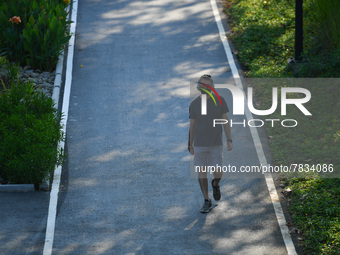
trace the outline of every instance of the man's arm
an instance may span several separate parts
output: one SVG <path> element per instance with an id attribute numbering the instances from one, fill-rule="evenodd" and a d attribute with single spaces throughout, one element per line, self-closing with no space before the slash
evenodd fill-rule
<path id="1" fill-rule="evenodd" d="M 194 155 L 193 140 L 194 142 L 194 133 L 195 119 L 190 119 L 189 137 L 188 148 L 191 154 Z"/>
<path id="2" fill-rule="evenodd" d="M 222 118 L 227 120 L 228 122 L 225 124 L 223 124 L 224 131 L 227 139 L 227 143 L 228 151 L 231 151 L 232 149 L 232 145 L 231 130 L 229 122 L 229 119 L 227 113 L 223 113 L 225 114 L 222 114 Z"/>

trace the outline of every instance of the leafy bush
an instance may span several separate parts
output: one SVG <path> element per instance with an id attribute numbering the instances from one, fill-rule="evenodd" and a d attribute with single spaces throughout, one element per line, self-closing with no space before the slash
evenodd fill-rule
<path id="1" fill-rule="evenodd" d="M 12 0 L 10 1 L 4 1 L 0 2 L 0 35 L 2 39 L 0 42 L 0 55 L 5 55 L 9 60 L 29 65 L 34 68 L 38 68 L 42 70 L 52 70 L 56 64 L 63 47 L 71 37 L 68 33 L 67 29 L 70 22 L 66 20 L 67 14 L 66 7 L 70 1 L 52 0 Z"/>
<path id="2" fill-rule="evenodd" d="M 340 1 L 336 0 L 326 0 L 328 1 L 320 0 L 308 0 L 306 3 L 305 10 L 307 21 L 311 23 L 313 31 L 315 36 L 319 43 L 321 47 L 324 47 L 329 50 L 340 49 Z"/>
<path id="3" fill-rule="evenodd" d="M 23 83 L 17 80 L 11 79 L 11 89 L 4 88 L 0 94 L 0 176 L 11 183 L 32 183 L 38 185 L 53 172 L 56 164 L 62 164 L 63 152 L 58 147 L 58 142 L 64 138 L 59 122 L 59 119 L 52 99 L 48 97 L 40 91 L 34 91 L 32 83 Z"/>
<path id="4" fill-rule="evenodd" d="M 301 64 L 301 67 L 298 73 L 298 76 L 303 77 L 339 77 L 340 63 L 340 1 L 336 0 L 330 0 L 326 1 L 320 0 L 306 0 L 304 3 L 304 56 L 307 61 Z"/>
<path id="5" fill-rule="evenodd" d="M 19 66 L 10 64 L 8 60 L 6 58 L 2 57 L 0 57 L 0 94 L 1 96 L 2 87 L 5 88 L 10 88 L 12 83 L 17 82 L 15 81 L 19 79 Z M 1 81 L 3 84 L 3 86 L 1 86 Z"/>

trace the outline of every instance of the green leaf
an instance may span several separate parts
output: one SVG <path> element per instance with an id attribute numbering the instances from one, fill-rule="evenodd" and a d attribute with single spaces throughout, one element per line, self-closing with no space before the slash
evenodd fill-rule
<path id="1" fill-rule="evenodd" d="M 32 27 L 34 25 L 35 21 L 35 20 L 33 16 L 30 16 L 29 21 L 29 23 Z"/>

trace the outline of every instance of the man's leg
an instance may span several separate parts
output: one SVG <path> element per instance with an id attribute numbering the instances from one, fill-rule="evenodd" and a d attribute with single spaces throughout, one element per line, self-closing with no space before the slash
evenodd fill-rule
<path id="1" fill-rule="evenodd" d="M 209 197 L 208 192 L 208 187 L 207 172 L 201 171 L 199 173 L 199 182 L 202 193 L 204 197 L 204 202 L 200 210 L 201 213 L 207 213 L 211 210 L 212 206 L 212 203 Z M 204 170 L 202 167 L 201 170 Z"/>
<path id="2" fill-rule="evenodd" d="M 214 166 L 215 168 L 215 170 L 213 174 L 214 175 L 214 179 L 212 180 L 213 194 L 215 201 L 220 200 L 221 196 L 219 185 L 220 182 L 222 178 L 223 172 L 222 170 L 223 166 L 222 167 L 223 159 L 223 147 L 221 146 L 214 146 L 216 147 L 212 147 L 210 151 L 210 160 L 209 165 Z"/>
<path id="3" fill-rule="evenodd" d="M 200 186 L 201 190 L 205 200 L 209 200 L 208 189 L 207 171 L 208 153 L 207 148 L 203 147 L 195 147 L 194 162 L 195 167 L 199 167 L 198 179 Z"/>
<path id="4" fill-rule="evenodd" d="M 201 213 L 206 213 L 210 211 L 212 207 L 212 203 L 210 199 L 209 200 L 208 190 L 207 169 L 208 156 L 209 154 L 207 148 L 201 147 L 195 147 L 195 154 L 194 161 L 195 167 L 199 166 L 198 180 L 200 185 L 201 191 L 204 197 L 204 201 L 203 205 L 200 210 Z"/>
<path id="5" fill-rule="evenodd" d="M 222 178 L 223 172 L 215 172 L 214 175 L 213 187 L 214 186 L 216 187 L 219 186 L 219 182 L 220 182 Z"/>
<path id="6" fill-rule="evenodd" d="M 199 174 L 198 178 L 199 180 L 200 187 L 205 200 L 209 200 L 208 189 L 208 185 L 207 174 L 206 172 L 200 171 Z M 202 168 L 200 169 L 202 170 Z"/>
<path id="7" fill-rule="evenodd" d="M 219 183 L 222 177 L 222 172 L 221 174 L 219 173 L 214 173 L 214 178 L 211 183 L 212 183 L 213 195 L 213 196 L 216 202 L 217 201 L 221 199 L 221 195 Z"/>

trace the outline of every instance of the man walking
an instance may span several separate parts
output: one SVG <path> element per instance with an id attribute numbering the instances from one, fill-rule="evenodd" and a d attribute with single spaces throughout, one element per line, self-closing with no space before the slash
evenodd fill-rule
<path id="1" fill-rule="evenodd" d="M 204 203 L 200 211 L 202 213 L 208 213 L 212 207 L 212 204 L 208 192 L 208 186 L 207 173 L 208 166 L 222 166 L 222 154 L 223 150 L 222 141 L 222 126 L 227 139 L 227 147 L 228 151 L 232 150 L 232 145 L 231 132 L 227 112 L 229 111 L 224 98 L 218 95 L 214 88 L 214 83 L 212 77 L 209 75 L 202 75 L 197 83 L 197 89 L 202 93 L 190 105 L 189 111 L 190 123 L 188 149 L 193 156 L 194 154 L 194 161 L 195 169 L 199 168 L 198 178 L 200 186 L 204 199 Z M 222 171 L 214 171 L 214 179 L 212 179 L 211 183 L 213 191 L 213 196 L 216 201 L 220 200 L 221 196 L 219 184 L 223 173 Z M 214 119 L 224 119 L 228 120 L 227 124 L 213 126 Z M 202 111 L 202 105 L 206 105 L 206 110 Z"/>

